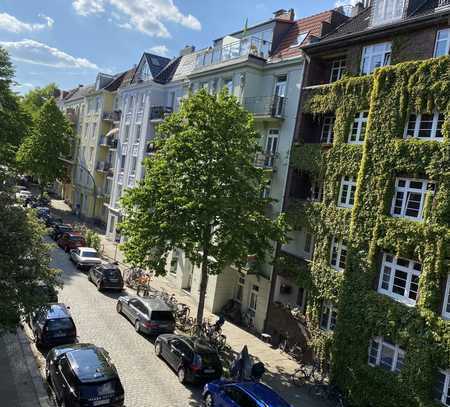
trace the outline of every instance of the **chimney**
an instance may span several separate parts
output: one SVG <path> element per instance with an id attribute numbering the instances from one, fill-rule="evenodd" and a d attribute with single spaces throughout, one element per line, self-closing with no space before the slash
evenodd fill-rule
<path id="1" fill-rule="evenodd" d="M 179 55 L 182 56 L 184 56 L 193 53 L 195 50 L 195 46 L 191 45 L 187 45 L 180 51 Z"/>
<path id="2" fill-rule="evenodd" d="M 351 13 L 351 17 L 354 17 L 358 15 L 365 9 L 365 4 L 364 6 L 363 2 L 357 2 L 353 7 Z"/>
<path id="3" fill-rule="evenodd" d="M 281 9 L 276 11 L 273 13 L 273 18 L 276 19 L 290 21 L 294 21 L 295 17 L 295 13 L 294 9 L 290 9 L 286 11 L 285 9 Z"/>

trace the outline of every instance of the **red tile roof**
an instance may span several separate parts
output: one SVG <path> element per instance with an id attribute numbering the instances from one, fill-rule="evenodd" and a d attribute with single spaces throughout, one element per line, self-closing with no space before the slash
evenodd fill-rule
<path id="1" fill-rule="evenodd" d="M 334 10 L 330 10 L 315 15 L 300 19 L 294 22 L 292 26 L 284 36 L 278 47 L 272 55 L 271 60 L 289 59 L 295 57 L 302 56 L 302 51 L 300 46 L 296 46 L 297 40 L 299 34 L 307 32 L 308 35 L 301 45 L 307 45 L 312 37 L 319 37 L 326 33 L 323 32 L 323 22 L 326 25 L 332 24 L 333 20 L 335 20 L 337 12 Z"/>

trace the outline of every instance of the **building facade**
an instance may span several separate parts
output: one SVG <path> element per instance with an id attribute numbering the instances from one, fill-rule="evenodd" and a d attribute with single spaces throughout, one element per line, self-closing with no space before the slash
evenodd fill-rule
<path id="1" fill-rule="evenodd" d="M 285 205 L 292 226 L 291 241 L 280 248 L 268 322 L 269 329 L 280 336 L 285 335 L 274 324 L 282 312 L 289 313 L 288 303 L 306 310 L 306 317 L 300 317 L 295 324 L 310 327 L 309 342 L 322 362 L 330 364 L 333 378 L 356 406 L 450 406 L 450 281 L 448 263 L 450 209 L 448 205 L 449 189 L 450 61 L 449 1 L 424 1 L 373 0 L 358 6 L 354 17 L 319 40 L 303 46 L 309 61 L 302 90 Z M 289 332 L 305 343 L 302 331 Z"/>

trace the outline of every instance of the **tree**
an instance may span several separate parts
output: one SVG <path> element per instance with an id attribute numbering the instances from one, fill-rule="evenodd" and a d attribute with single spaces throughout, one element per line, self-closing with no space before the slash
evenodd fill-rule
<path id="1" fill-rule="evenodd" d="M 55 97 L 59 96 L 60 91 L 55 83 L 51 83 L 42 88 L 38 87 L 28 92 L 22 99 L 21 103 L 24 109 L 30 114 L 35 118 L 44 104 L 51 99 Z"/>
<path id="2" fill-rule="evenodd" d="M 54 98 L 50 98 L 41 108 L 34 120 L 34 127 L 30 136 L 25 139 L 17 154 L 17 160 L 20 168 L 24 171 L 38 178 L 43 193 L 45 186 L 65 176 L 66 172 L 65 165 L 58 159 L 62 155 L 67 155 L 70 149 L 72 134 L 72 129 L 69 123 L 57 106 Z"/>
<path id="3" fill-rule="evenodd" d="M 201 278 L 197 320 L 202 321 L 208 274 L 218 274 L 228 265 L 245 266 L 248 254 L 254 256 L 261 262 L 273 248 L 273 241 L 284 240 L 284 219 L 273 220 L 264 215 L 269 201 L 261 197 L 261 191 L 266 181 L 264 171 L 254 166 L 254 160 L 258 147 L 259 134 L 255 131 L 252 116 L 242 109 L 238 101 L 224 90 L 217 97 L 202 90 L 184 101 L 179 112 L 171 115 L 158 127 L 157 152 L 145 162 L 145 178 L 139 186 L 126 192 L 122 201 L 125 215 L 121 224 L 122 232 L 128 238 L 123 247 L 127 261 L 136 266 L 152 269 L 157 275 L 165 275 L 165 267 L 170 251 L 177 248 L 183 250 L 192 263 L 201 268 Z"/>

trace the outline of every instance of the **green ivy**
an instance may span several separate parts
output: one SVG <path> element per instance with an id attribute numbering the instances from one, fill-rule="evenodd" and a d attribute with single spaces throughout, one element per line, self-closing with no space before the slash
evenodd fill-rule
<path id="1" fill-rule="evenodd" d="M 318 333 L 315 349 L 326 349 L 332 364 L 332 378 L 357 406 L 390 407 L 429 407 L 439 405 L 433 400 L 432 391 L 437 370 L 450 368 L 450 322 L 441 319 L 442 295 L 449 267 L 450 243 L 450 58 L 444 57 L 424 61 L 403 63 L 379 69 L 371 76 L 347 78 L 309 92 L 305 112 L 313 115 L 336 114 L 333 147 L 300 143 L 293 150 L 291 165 L 315 179 L 324 179 L 324 199 L 321 203 L 301 202 L 291 203 L 288 209 L 288 218 L 293 228 L 308 227 L 315 235 L 315 254 L 309 269 L 310 295 L 308 317 L 318 325 L 323 301 L 334 301 L 338 306 L 338 321 L 334 337 Z M 421 262 L 419 297 L 416 307 L 408 307 L 376 292 L 383 251 Z M 389 216 L 396 176 L 427 179 L 436 182 L 437 190 L 426 194 L 423 222 L 418 222 Z M 406 351 L 405 365 L 397 375 L 368 365 L 368 350 L 370 338 L 381 336 L 398 344 Z M 404 127 L 411 113 L 432 113 L 436 110 L 445 114 L 442 141 L 403 140 Z M 338 273 L 329 267 L 331 240 L 333 236 L 348 241 L 347 267 L 344 273 Z M 340 181 L 343 176 L 353 176 L 358 179 L 353 209 L 337 208 Z M 355 113 L 369 110 L 364 146 L 346 144 Z"/>

